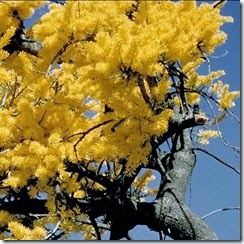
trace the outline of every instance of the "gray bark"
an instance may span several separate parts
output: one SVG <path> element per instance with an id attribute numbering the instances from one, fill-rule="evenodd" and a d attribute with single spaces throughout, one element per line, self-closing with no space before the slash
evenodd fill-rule
<path id="1" fill-rule="evenodd" d="M 191 211 L 185 204 L 185 198 L 188 181 L 196 159 L 194 153 L 189 149 L 182 149 L 176 152 L 175 152 L 172 159 L 169 158 L 166 163 L 168 166 L 168 170 L 166 170 L 170 177 L 171 182 L 162 183 L 156 200 L 151 203 L 137 203 L 138 215 L 140 216 L 142 223 L 146 224 L 151 229 L 157 231 L 161 231 L 165 234 L 176 240 L 216 240 L 217 238 L 216 234 L 207 226 L 205 222 Z M 169 169 L 169 164 L 172 167 Z"/>

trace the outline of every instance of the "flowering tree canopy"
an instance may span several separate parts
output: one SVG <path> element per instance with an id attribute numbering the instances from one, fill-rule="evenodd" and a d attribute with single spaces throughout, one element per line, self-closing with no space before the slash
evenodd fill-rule
<path id="1" fill-rule="evenodd" d="M 200 5 L 193 1 L 67 1 L 61 4 L 41 1 L 0 1 L 0 117 L 0 201 L 1 239 L 65 239 L 72 232 L 81 231 L 85 239 L 100 239 L 109 230 L 111 239 L 129 238 L 128 231 L 138 224 L 143 224 L 156 231 L 162 231 L 173 239 L 216 239 L 217 237 L 202 220 L 188 209 L 184 202 L 187 184 L 196 159 L 192 143 L 208 144 L 211 137 L 222 137 L 217 125 L 235 104 L 233 100 L 239 96 L 239 91 L 230 91 L 229 85 L 218 79 L 225 74 L 223 70 L 210 71 L 205 75 L 199 74 L 198 69 L 203 63 L 209 64 L 208 56 L 226 41 L 227 35 L 219 29 L 225 22 L 232 22 L 232 18 L 220 15 L 220 10 L 225 1 L 220 1 L 213 4 L 204 3 Z M 23 21 L 31 17 L 35 9 L 48 4 L 49 10 L 29 29 L 25 28 Z M 147 185 L 154 177 L 153 170 L 158 171 L 162 177 L 160 187 L 147 189 Z M 201 104 L 206 100 L 213 115 L 212 120 L 205 114 Z M 153 196 L 157 199 L 151 203 L 141 201 L 143 196 Z M 169 152 L 161 152 L 160 147 L 168 142 Z M 159 212 L 159 206 L 165 209 Z M 143 168 L 144 174 L 139 174 Z M 54 226 L 53 231 L 47 232 Z"/>

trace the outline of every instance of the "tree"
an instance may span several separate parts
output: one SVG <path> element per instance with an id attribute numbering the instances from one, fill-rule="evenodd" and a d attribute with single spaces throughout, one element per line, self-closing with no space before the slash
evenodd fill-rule
<path id="1" fill-rule="evenodd" d="M 85 239 L 101 239 L 108 230 L 111 240 L 130 239 L 128 231 L 139 225 L 145 225 L 152 230 L 178 240 L 214 240 L 218 237 L 207 225 L 202 218 L 194 214 L 185 202 L 186 190 L 197 158 L 196 151 L 203 151 L 239 174 L 240 170 L 198 145 L 209 143 L 210 138 L 217 137 L 238 153 L 239 148 L 228 144 L 222 135 L 218 126 L 227 113 L 237 119 L 230 109 L 239 95 L 239 91 L 229 91 L 229 85 L 217 79 L 225 73 L 221 70 L 211 71 L 206 75 L 199 74 L 197 68 L 205 63 L 210 67 L 209 55 L 226 40 L 227 36 L 220 28 L 224 23 L 233 21 L 231 17 L 222 16 L 219 12 L 225 1 L 218 1 L 213 4 L 204 3 L 199 6 L 193 1 L 111 1 L 113 2 L 71 1 L 49 4 L 50 9 L 31 29 L 25 30 L 24 20 L 32 15 L 34 10 L 47 3 L 42 1 L 0 1 L 0 17 L 3 24 L 0 28 L 0 104 L 1 108 L 0 137 L 0 195 L 1 239 L 65 239 L 72 232 L 81 231 Z M 158 187 L 148 189 L 147 185 L 153 178 L 156 171 L 162 176 Z M 149 196 L 155 196 L 153 201 L 142 201 Z M 168 146 L 168 150 L 161 150 L 164 145 Z"/>

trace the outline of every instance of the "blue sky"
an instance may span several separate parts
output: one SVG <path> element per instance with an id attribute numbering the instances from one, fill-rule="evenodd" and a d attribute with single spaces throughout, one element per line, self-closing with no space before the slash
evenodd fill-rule
<path id="1" fill-rule="evenodd" d="M 197 152 L 198 161 L 192 175 L 191 184 L 187 198 L 187 203 L 197 215 L 202 216 L 216 209 L 230 207 L 240 207 L 240 176 L 210 157 L 201 152 Z M 225 69 L 226 75 L 220 78 L 222 81 L 230 84 L 230 90 L 240 90 L 240 84 L 241 80 L 240 71 L 240 60 L 241 56 L 240 41 L 240 1 L 231 1 L 229 0 L 220 12 L 224 15 L 234 17 L 234 23 L 227 23 L 222 28 L 228 35 L 228 39 L 224 45 L 216 49 L 215 56 L 220 56 L 226 53 L 223 57 L 217 58 L 210 58 L 212 70 Z M 221 212 L 206 218 L 206 222 L 213 230 L 221 240 L 240 240 L 240 211 L 229 211 Z M 218 139 L 212 139 L 210 145 L 205 148 L 216 154 L 227 162 L 240 169 L 240 160 L 231 149 L 227 147 Z M 224 137 L 233 145 L 240 146 L 240 125 L 235 120 L 228 116 L 226 120 L 220 124 L 220 128 Z M 158 240 L 158 234 L 150 231 L 145 227 L 137 227 L 131 232 L 133 239 L 150 240 Z M 46 7 L 38 10 L 31 20 L 26 21 L 26 28 L 30 26 L 38 19 L 40 15 L 47 11 Z M 237 99 L 235 108 L 231 109 L 240 119 L 240 99 Z M 73 235 L 72 240 L 78 236 Z M 204 67 L 200 70 L 204 73 Z"/>

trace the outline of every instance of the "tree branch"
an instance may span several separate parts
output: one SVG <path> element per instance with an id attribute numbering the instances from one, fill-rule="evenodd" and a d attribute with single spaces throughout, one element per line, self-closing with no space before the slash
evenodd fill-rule
<path id="1" fill-rule="evenodd" d="M 96 129 L 113 121 L 113 119 L 109 119 L 109 120 L 104 121 L 92 127 L 86 131 L 83 132 L 79 132 L 66 137 L 61 140 L 64 141 L 76 136 L 80 136 L 79 135 L 81 136 L 79 140 L 82 140 L 87 134 Z"/>
<path id="2" fill-rule="evenodd" d="M 146 89 L 142 75 L 139 75 L 137 82 L 137 86 L 138 85 L 141 92 L 143 98 L 145 102 L 146 102 L 150 109 L 153 109 L 153 102 L 151 98 Z"/>
<path id="3" fill-rule="evenodd" d="M 61 221 L 58 221 L 57 225 L 55 227 L 51 233 L 47 235 L 45 239 L 43 240 L 48 240 L 57 232 L 59 227 L 61 223 Z"/>
<path id="4" fill-rule="evenodd" d="M 162 162 L 167 173 L 170 177 L 172 181 L 166 181 L 161 179 L 160 187 L 155 201 L 151 203 L 136 203 L 137 217 L 138 224 L 145 224 L 151 229 L 158 232 L 161 231 L 166 235 L 176 240 L 213 240 L 217 239 L 216 235 L 212 231 L 207 225 L 186 206 L 185 202 L 185 198 L 188 182 L 196 161 L 196 156 L 191 148 L 191 144 L 189 140 L 189 134 L 185 131 L 180 131 L 188 126 L 188 123 L 194 124 L 195 122 L 193 118 L 183 120 L 181 126 L 173 143 L 178 144 L 177 149 L 172 151 L 169 157 L 165 157 Z M 172 134 L 176 132 L 173 130 Z M 181 122 L 179 118 L 177 120 Z"/>
<path id="5" fill-rule="evenodd" d="M 20 198 L 19 200 L 15 200 L 7 202 L 2 202 L 0 203 L 1 207 L 1 210 L 3 210 L 7 211 L 12 214 L 21 214 L 28 215 L 29 213 L 34 214 L 49 214 L 49 212 L 45 205 L 46 204 L 46 200 L 42 199 L 24 199 Z"/>
<path id="6" fill-rule="evenodd" d="M 101 237 L 101 235 L 96 221 L 95 218 L 94 218 L 90 216 L 90 220 L 92 225 L 93 226 L 98 240 L 102 240 Z"/>
<path id="7" fill-rule="evenodd" d="M 168 131 L 166 132 L 161 136 L 157 138 L 158 144 L 157 142 L 158 146 L 159 146 L 164 143 L 167 139 L 171 137 L 175 134 L 181 132 L 186 129 L 189 128 L 190 128 L 203 125 L 207 123 L 208 121 L 209 120 L 205 117 L 197 114 L 195 115 L 190 115 L 183 119 L 179 118 L 179 116 L 174 116 L 170 122 L 169 123 Z"/>
<path id="8" fill-rule="evenodd" d="M 224 165 L 230 168 L 236 172 L 236 173 L 240 174 L 240 171 L 236 168 L 228 163 L 227 163 L 212 153 L 207 150 L 200 147 L 192 147 L 192 150 L 198 150 L 203 152 L 209 155 Z"/>
<path id="9" fill-rule="evenodd" d="M 235 210 L 240 210 L 240 207 L 230 207 L 228 208 L 224 208 L 215 210 L 207 214 L 200 218 L 203 219 L 204 219 L 216 213 L 224 211 Z"/>
<path id="10" fill-rule="evenodd" d="M 138 224 L 143 224 L 148 226 L 148 228 L 157 232 L 162 231 L 165 235 L 169 236 L 175 240 L 215 240 L 217 239 L 216 235 L 212 231 L 202 219 L 191 212 L 184 203 L 176 201 L 175 197 L 172 193 L 168 192 L 164 197 L 152 203 L 140 202 L 137 203 Z"/>
<path id="11" fill-rule="evenodd" d="M 219 0 L 217 1 L 212 4 L 213 8 L 216 8 L 220 5 L 226 1 L 227 0 Z"/>
<path id="12" fill-rule="evenodd" d="M 81 165 L 81 161 L 76 164 L 69 161 L 65 161 L 64 163 L 66 166 L 67 172 L 75 173 L 79 174 L 78 175 L 77 179 L 78 181 L 84 177 L 86 177 L 100 184 L 106 188 L 108 188 L 112 186 L 112 181 L 108 178 L 102 175 L 98 174 L 94 171 L 90 170 L 86 168 Z"/>
<path id="13" fill-rule="evenodd" d="M 19 14 L 17 10 L 13 10 L 15 11 L 14 15 L 17 20 L 19 21 L 19 25 L 15 32 L 15 34 L 10 38 L 10 42 L 5 46 L 4 45 L 3 49 L 11 54 L 16 51 L 18 52 L 20 51 L 24 51 L 32 55 L 37 56 L 38 56 L 39 51 L 42 49 L 42 44 L 41 42 L 30 39 L 28 39 L 25 35 L 24 29 L 25 29 L 23 22 L 23 21 L 19 16 Z"/>

